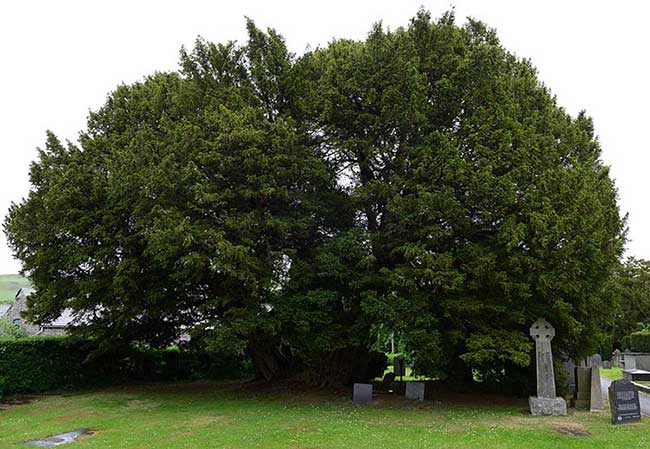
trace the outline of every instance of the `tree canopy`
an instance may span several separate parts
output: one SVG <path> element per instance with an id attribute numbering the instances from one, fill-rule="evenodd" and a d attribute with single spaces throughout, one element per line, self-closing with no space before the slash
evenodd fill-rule
<path id="1" fill-rule="evenodd" d="M 107 346 L 133 343 L 164 347 L 186 330 L 213 347 L 249 353 L 260 376 L 270 378 L 299 373 L 312 383 L 331 384 L 370 375 L 378 332 L 396 332 L 413 356 L 416 371 L 429 375 L 471 377 L 471 373 L 500 382 L 529 366 L 532 343 L 526 330 L 537 317 L 544 317 L 557 328 L 557 352 L 573 358 L 594 352 L 612 318 L 603 313 L 616 302 L 606 288 L 623 249 L 625 220 L 619 213 L 616 189 L 602 160 L 593 124 L 584 112 L 571 118 L 537 77 L 534 66 L 503 49 L 494 31 L 474 20 L 457 26 L 453 12 L 435 20 L 421 10 L 406 27 L 390 31 L 376 24 L 363 42 L 341 39 L 299 56 L 291 54 L 276 30 L 261 31 L 249 20 L 247 44 L 215 44 L 199 39 L 191 51 L 182 49 L 178 73 L 158 73 L 134 84 L 118 86 L 101 109 L 92 113 L 77 145 L 61 143 L 51 132 L 30 172 L 32 188 L 27 199 L 12 206 L 4 224 L 7 237 L 38 292 L 29 297 L 29 318 L 44 322 L 69 307 L 85 316 L 75 332 L 100 338 Z"/>

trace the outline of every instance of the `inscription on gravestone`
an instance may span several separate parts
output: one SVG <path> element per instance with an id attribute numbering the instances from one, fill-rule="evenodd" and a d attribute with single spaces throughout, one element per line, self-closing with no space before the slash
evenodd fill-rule
<path id="1" fill-rule="evenodd" d="M 609 388 L 609 399 L 611 410 L 612 424 L 621 424 L 633 422 L 637 422 L 641 420 L 641 414 L 638 391 L 632 383 L 626 380 L 617 380 L 612 382 Z"/>

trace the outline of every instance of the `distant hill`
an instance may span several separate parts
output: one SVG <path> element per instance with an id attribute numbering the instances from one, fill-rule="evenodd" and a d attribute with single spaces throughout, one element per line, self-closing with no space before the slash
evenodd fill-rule
<path id="1" fill-rule="evenodd" d="M 20 288 L 27 287 L 31 286 L 28 280 L 22 276 L 13 274 L 7 275 L 0 275 L 0 302 L 12 301 L 16 293 Z"/>

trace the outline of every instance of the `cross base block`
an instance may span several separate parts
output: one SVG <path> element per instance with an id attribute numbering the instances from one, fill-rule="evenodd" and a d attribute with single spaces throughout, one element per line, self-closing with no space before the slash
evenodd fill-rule
<path id="1" fill-rule="evenodd" d="M 530 413 L 533 415 L 542 415 L 563 416 L 567 415 L 567 408 L 565 400 L 561 397 L 549 398 L 529 397 L 529 403 Z"/>

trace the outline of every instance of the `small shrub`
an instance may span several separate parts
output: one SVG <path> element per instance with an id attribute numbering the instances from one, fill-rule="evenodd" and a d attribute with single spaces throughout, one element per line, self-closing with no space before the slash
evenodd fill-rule
<path id="1" fill-rule="evenodd" d="M 13 340 L 20 338 L 24 338 L 26 335 L 24 331 L 20 326 L 5 318 L 0 318 L 0 338 Z"/>
<path id="2" fill-rule="evenodd" d="M 248 374 L 244 361 L 195 350 L 181 350 L 177 348 L 157 350 L 132 348 L 112 353 L 103 353 L 99 351 L 98 343 L 94 341 L 73 339 L 64 337 L 31 337 L 18 340 L 6 339 L 0 340 L 0 393 L 7 395 L 21 393 L 41 392 L 51 390 L 76 388 L 87 385 L 103 385 L 127 382 L 154 382 L 212 378 L 237 377 Z"/>

